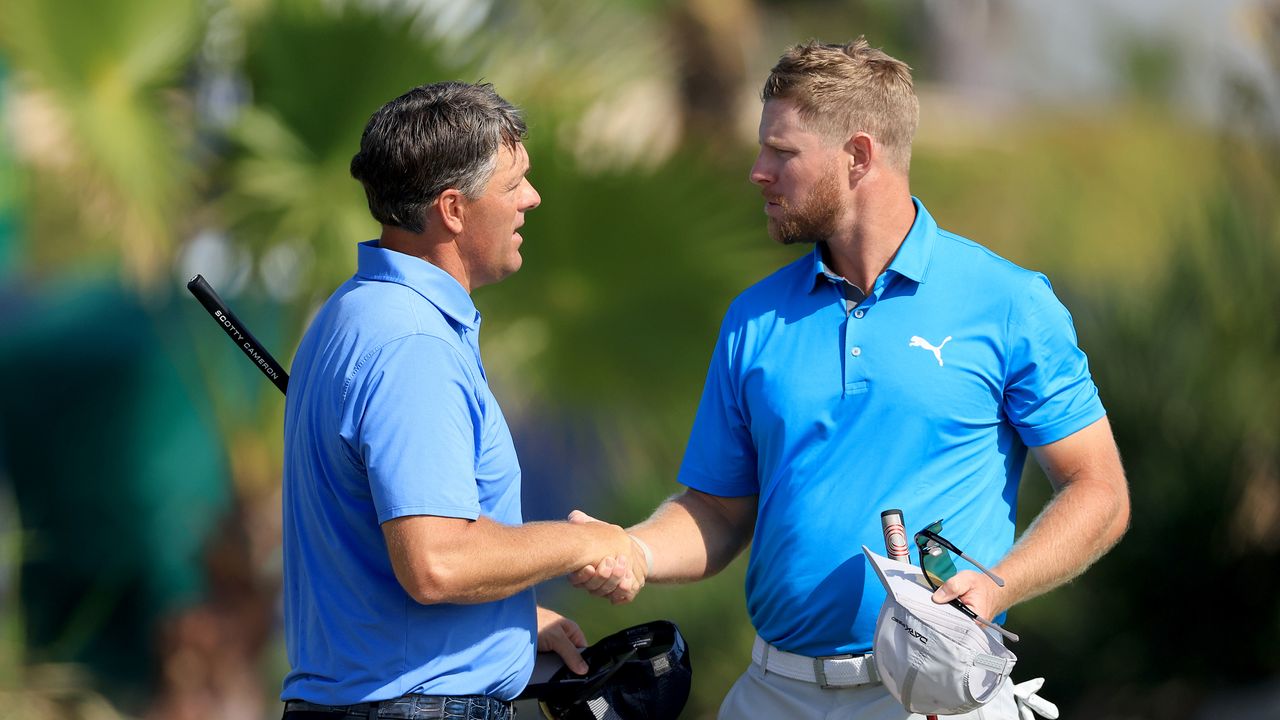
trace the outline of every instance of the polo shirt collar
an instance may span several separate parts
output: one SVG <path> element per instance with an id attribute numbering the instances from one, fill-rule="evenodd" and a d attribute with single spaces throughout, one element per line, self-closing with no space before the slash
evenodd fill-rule
<path id="1" fill-rule="evenodd" d="M 908 278 L 918 283 L 923 283 L 931 256 L 938 228 L 936 222 L 921 202 L 913 196 L 912 201 L 916 211 L 914 222 L 895 255 L 887 270 Z M 823 257 L 823 248 L 826 243 L 816 243 L 812 255 L 814 266 L 814 290 L 818 287 L 819 281 L 838 278 L 834 271 L 828 267 Z"/>
<path id="2" fill-rule="evenodd" d="M 836 272 L 827 265 L 824 255 L 825 242 L 819 242 L 814 244 L 813 257 L 815 266 L 814 271 L 814 283 L 815 288 L 821 280 L 837 281 L 845 279 L 838 276 Z"/>
<path id="3" fill-rule="evenodd" d="M 912 201 L 916 210 L 916 216 L 912 226 L 887 269 L 919 283 L 924 283 L 938 228 L 936 222 L 921 202 L 913 196 Z"/>
<path id="4" fill-rule="evenodd" d="M 422 259 L 380 247 L 377 239 L 359 243 L 357 253 L 357 276 L 363 279 L 397 283 L 412 289 L 435 306 L 443 313 L 465 327 L 475 331 L 480 325 L 480 316 L 470 296 L 457 280 L 443 270 Z"/>

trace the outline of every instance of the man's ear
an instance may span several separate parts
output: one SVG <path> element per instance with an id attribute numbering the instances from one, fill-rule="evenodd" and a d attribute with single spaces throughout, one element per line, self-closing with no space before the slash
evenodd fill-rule
<path id="1" fill-rule="evenodd" d="M 463 231 L 466 207 L 466 198 L 461 192 L 453 188 L 449 188 L 442 192 L 433 205 L 429 208 L 428 213 L 434 213 L 439 219 L 443 227 L 456 236 Z"/>
<path id="2" fill-rule="evenodd" d="M 873 137 L 864 132 L 857 132 L 845 144 L 844 148 L 850 186 L 855 185 L 866 175 L 870 172 L 874 160 L 878 152 L 877 144 Z"/>

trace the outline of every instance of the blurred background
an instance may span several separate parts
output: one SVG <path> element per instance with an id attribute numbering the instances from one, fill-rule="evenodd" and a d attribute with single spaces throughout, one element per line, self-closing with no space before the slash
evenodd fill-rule
<path id="1" fill-rule="evenodd" d="M 1023 634 L 1017 678 L 1048 677 L 1043 693 L 1071 718 L 1280 718 L 1280 213 L 1280 2 L 1266 0 L 318 0 L 6 0 L 0 7 L 0 429 L 0 716 L 18 718 L 279 718 L 278 687 L 285 670 L 278 595 L 282 397 L 236 351 L 182 287 L 200 271 L 286 365 L 312 311 L 354 268 L 354 244 L 378 233 L 347 167 L 370 112 L 412 86 L 441 79 L 486 80 L 527 112 L 533 181 L 544 199 L 525 227 L 524 270 L 474 296 L 485 318 L 482 351 L 523 460 L 526 519 L 562 518 L 574 506 L 622 524 L 635 523 L 678 487 L 673 483 L 721 315 L 735 294 L 804 250 L 771 243 L 747 172 L 754 156 L 759 87 L 779 53 L 798 40 L 846 41 L 860 35 L 914 66 L 923 113 L 912 166 L 913 188 L 943 225 L 1049 277 L 1073 313 L 1125 459 L 1134 497 L 1132 528 L 1122 544 L 1077 582 L 1012 610 L 1007 625 Z M 750 657 L 742 560 L 714 580 L 690 587 L 649 587 L 633 605 L 616 608 L 548 582 L 540 597 L 579 620 L 592 638 L 655 617 L 674 619 L 689 637 L 697 675 L 686 718 L 709 718 Z M 1049 488 L 1032 463 L 1019 500 L 1020 528 L 1043 506 Z"/>

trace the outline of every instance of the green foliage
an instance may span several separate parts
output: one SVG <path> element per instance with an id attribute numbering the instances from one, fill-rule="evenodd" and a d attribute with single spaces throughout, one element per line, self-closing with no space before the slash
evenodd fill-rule
<path id="1" fill-rule="evenodd" d="M 1142 37 L 1130 34 L 1116 41 L 1114 52 L 1122 69 L 1122 78 L 1130 87 L 1132 96 L 1155 105 L 1163 105 L 1172 101 L 1177 78 L 1182 69 L 1178 49 L 1171 40 Z"/>
<path id="2" fill-rule="evenodd" d="M 1082 293 L 1104 287 L 1122 287 L 1139 294 L 1161 275 L 1173 254 L 1169 238 L 1174 229 L 1197 221 L 1200 198 L 1220 180 L 1212 169 L 1188 172 L 1186 148 L 1213 142 L 1212 135 L 1143 108 L 1123 107 L 1102 115 L 1081 117 L 1036 115 L 1016 121 L 998 121 L 966 137 L 949 134 L 947 128 L 924 128 L 913 158 L 912 190 L 925 201 L 943 226 L 984 244 L 1019 264 L 1048 272 L 1056 287 L 1074 288 Z"/>
<path id="3" fill-rule="evenodd" d="M 305 274 L 306 306 L 320 298 L 350 274 L 355 242 L 376 236 L 378 225 L 370 218 L 361 186 L 349 175 L 349 164 L 371 113 L 381 105 L 418 84 L 445 79 L 476 79 L 463 63 L 448 61 L 438 45 L 426 39 L 414 17 L 387 16 L 348 2 L 337 7 L 292 1 L 277 3 L 252 21 L 246 32 L 246 72 L 254 94 L 254 104 L 246 109 L 231 135 L 236 144 L 225 175 L 227 191 L 220 206 L 237 238 L 260 253 L 277 244 L 291 245 L 316 262 L 297 268 Z"/>
<path id="4" fill-rule="evenodd" d="M 38 198 L 50 214 L 68 214 L 79 219 L 71 231 L 103 239 L 122 256 L 126 271 L 141 282 L 154 281 L 170 254 L 172 224 L 193 196 L 193 171 L 183 152 L 182 123 L 174 123 L 177 111 L 164 93 L 176 80 L 193 50 L 200 24 L 199 5 L 193 0 L 126 0 L 108 3 L 83 3 L 70 0 L 13 0 L 0 7 L 0 41 L 18 73 L 34 80 L 33 91 L 23 97 L 19 114 L 27 120 L 27 142 L 38 145 L 38 172 L 48 179 L 37 186 Z M 74 263 L 74 254 L 56 244 L 34 248 L 45 263 Z"/>
<path id="5" fill-rule="evenodd" d="M 1171 264 L 1149 293 L 1135 300 L 1115 291 L 1083 303 L 1081 315 L 1091 357 L 1126 463 L 1133 496 L 1133 527 L 1117 550 L 1074 585 L 1045 598 L 1028 611 L 1039 666 L 1079 697 L 1102 676 L 1112 688 L 1158 685 L 1174 675 L 1195 693 L 1222 683 L 1258 682 L 1280 671 L 1273 648 L 1280 635 L 1280 615 L 1271 601 L 1280 585 L 1267 569 L 1280 564 L 1280 374 L 1276 373 L 1280 344 L 1280 290 L 1273 280 L 1280 271 L 1280 217 L 1275 210 L 1276 182 L 1229 143 L 1220 143 L 1217 154 L 1224 160 L 1221 180 L 1200 203 L 1204 224 L 1185 224 L 1170 238 Z M 1220 636 L 1230 633 L 1231 653 L 1187 653 L 1187 641 Z M 1247 628 L 1227 629 L 1231 618 L 1216 611 L 1215 597 L 1257 610 L 1245 617 Z M 1088 667 L 1066 661 L 1078 652 L 1090 652 L 1096 661 Z M 1111 696 L 1116 713 L 1138 700 Z M 1175 669 L 1159 659 L 1177 658 Z"/>

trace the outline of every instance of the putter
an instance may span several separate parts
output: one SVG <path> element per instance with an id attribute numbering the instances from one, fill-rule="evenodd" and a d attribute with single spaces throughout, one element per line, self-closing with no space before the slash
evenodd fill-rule
<path id="1" fill-rule="evenodd" d="M 287 394 L 289 376 L 279 363 L 260 343 L 229 308 L 212 287 L 201 275 L 197 274 L 187 284 L 187 288 L 213 318 L 222 328 L 226 334 L 259 369 L 283 394 Z"/>

